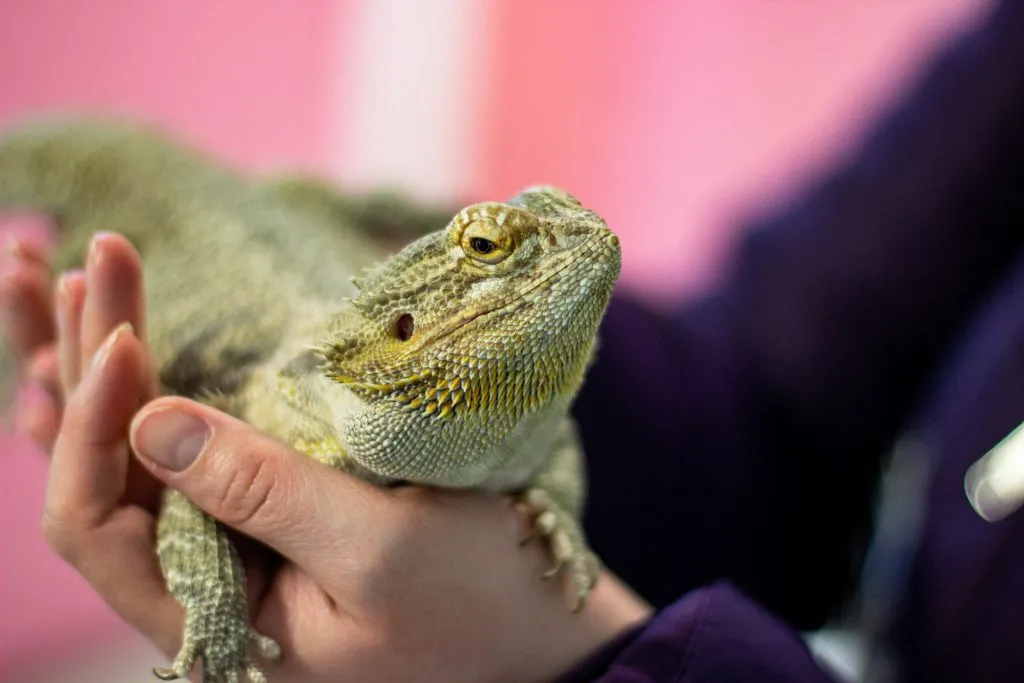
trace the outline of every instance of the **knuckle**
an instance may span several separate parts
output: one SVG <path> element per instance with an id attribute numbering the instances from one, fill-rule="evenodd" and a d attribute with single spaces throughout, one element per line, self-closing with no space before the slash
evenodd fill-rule
<path id="1" fill-rule="evenodd" d="M 74 525 L 70 523 L 67 515 L 62 514 L 48 506 L 45 510 L 41 523 L 42 533 L 49 547 L 63 559 L 70 564 L 75 565 L 79 555 L 80 544 L 77 540 L 79 535 Z"/>
<path id="2" fill-rule="evenodd" d="M 214 517 L 231 526 L 241 527 L 251 523 L 263 515 L 272 496 L 280 489 L 281 481 L 276 468 L 266 458 L 257 457 L 238 461 L 222 477 L 218 477 L 222 483 L 213 490 L 209 511 Z"/>

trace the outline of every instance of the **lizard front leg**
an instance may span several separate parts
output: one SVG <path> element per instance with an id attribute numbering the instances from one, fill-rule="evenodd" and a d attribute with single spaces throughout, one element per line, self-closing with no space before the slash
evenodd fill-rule
<path id="1" fill-rule="evenodd" d="M 154 669 L 155 675 L 165 681 L 187 677 L 197 659 L 203 659 L 203 683 L 237 683 L 244 672 L 251 683 L 263 683 L 267 678 L 249 656 L 249 646 L 254 645 L 261 656 L 274 660 L 280 658 L 280 648 L 273 640 L 258 633 L 250 624 L 245 590 L 246 579 L 243 565 L 224 527 L 175 491 L 167 491 L 157 527 L 159 561 L 169 590 L 187 611 L 182 645 L 171 667 Z"/>
<path id="2" fill-rule="evenodd" d="M 544 578 L 554 577 L 564 569 L 569 570 L 575 594 L 574 613 L 581 610 L 588 595 L 595 585 L 600 569 L 600 562 L 587 544 L 581 521 L 585 484 L 585 472 L 581 448 L 571 421 L 566 419 L 561 435 L 555 446 L 555 451 L 544 467 L 517 497 L 535 516 L 533 529 L 522 541 L 523 545 L 540 536 L 548 541 L 554 562 L 551 568 L 544 573 Z"/>

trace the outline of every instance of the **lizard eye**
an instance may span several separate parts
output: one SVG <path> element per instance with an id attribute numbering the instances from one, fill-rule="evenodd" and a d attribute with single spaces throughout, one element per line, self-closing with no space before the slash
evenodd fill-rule
<path id="1" fill-rule="evenodd" d="M 477 237 L 470 240 L 470 246 L 477 254 L 485 255 L 493 251 L 496 247 L 493 242 L 481 237 Z"/>
<path id="2" fill-rule="evenodd" d="M 460 243 L 464 252 L 471 258 L 482 263 L 493 265 L 502 261 L 510 255 L 513 245 L 513 241 L 507 232 L 490 220 L 477 220 L 467 226 L 461 237 Z"/>

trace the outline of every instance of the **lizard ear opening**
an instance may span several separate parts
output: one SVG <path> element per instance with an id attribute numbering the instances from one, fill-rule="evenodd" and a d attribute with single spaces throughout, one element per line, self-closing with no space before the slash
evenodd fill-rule
<path id="1" fill-rule="evenodd" d="M 408 313 L 404 313 L 397 318 L 394 325 L 394 334 L 402 342 L 408 341 L 412 337 L 414 330 L 414 319 L 412 315 Z"/>

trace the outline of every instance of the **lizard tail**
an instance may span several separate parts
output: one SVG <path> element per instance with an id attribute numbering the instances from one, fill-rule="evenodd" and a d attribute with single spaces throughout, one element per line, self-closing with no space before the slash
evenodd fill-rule
<path id="1" fill-rule="evenodd" d="M 150 235 L 173 229 L 172 221 L 189 205 L 211 197 L 211 190 L 219 194 L 219 199 L 245 197 L 292 210 L 297 217 L 364 233 L 367 238 L 385 246 L 401 246 L 426 233 L 443 228 L 456 211 L 456 207 L 419 203 L 397 192 L 379 191 L 363 194 L 343 193 L 326 180 L 300 174 L 283 174 L 254 180 L 209 158 L 159 128 L 123 119 L 79 116 L 58 117 L 54 116 L 16 124 L 0 132 L 0 211 L 11 208 L 40 210 L 52 216 L 63 242 L 71 238 L 71 248 L 78 248 L 88 236 L 79 234 L 99 229 L 120 232 L 138 245 Z"/>
<path id="2" fill-rule="evenodd" d="M 240 179 L 153 127 L 119 119 L 81 116 L 49 116 L 13 124 L 0 131 L 0 211 L 23 210 L 47 214 L 57 231 L 57 244 L 52 265 L 55 271 L 80 266 L 92 235 L 101 230 L 122 233 L 144 254 L 149 240 L 180 229 L 193 209 L 214 193 L 224 192 L 231 183 L 237 188 Z M 11 427 L 4 406 L 11 406 L 17 381 L 17 366 L 10 348 L 0 342 L 0 425 Z"/>
<path id="3" fill-rule="evenodd" d="M 48 117 L 15 124 L 0 132 L 0 210 L 15 209 L 42 211 L 52 218 L 60 235 L 60 241 L 81 244 L 96 230 L 118 231 L 136 243 L 149 234 L 166 230 L 183 198 L 197 191 L 208 192 L 211 185 L 235 181 L 229 173 L 154 127 L 128 121 L 95 117 Z"/>

